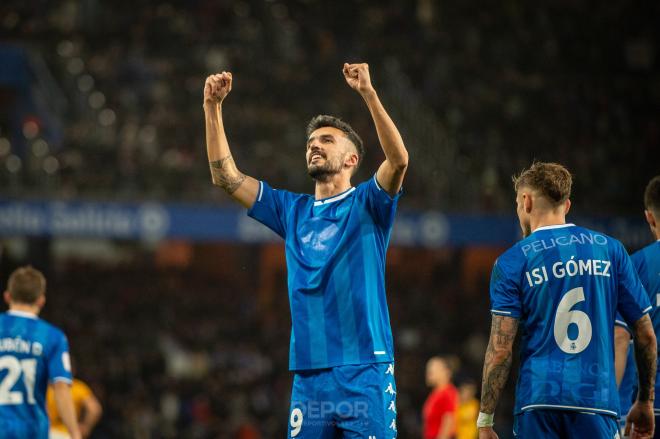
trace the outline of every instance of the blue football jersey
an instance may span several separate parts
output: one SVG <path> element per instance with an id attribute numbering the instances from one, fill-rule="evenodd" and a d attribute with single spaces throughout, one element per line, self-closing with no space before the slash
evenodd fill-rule
<path id="1" fill-rule="evenodd" d="M 393 343 L 385 291 L 385 259 L 399 194 L 393 197 L 379 186 L 375 177 L 332 198 L 315 200 L 313 196 L 272 189 L 267 183 L 261 181 L 257 200 L 247 214 L 274 231 L 284 239 L 287 265 L 288 287 L 292 325 L 290 345 L 290 370 L 300 370 L 326 368 L 342 365 L 393 362 Z"/>
<path id="2" fill-rule="evenodd" d="M 48 383 L 62 380 L 70 383 L 72 379 L 67 339 L 62 331 L 32 314 L 16 311 L 10 311 L 0 314 L 0 437 L 11 439 L 27 438 L 48 439 L 49 421 L 45 406 L 46 391 Z"/>
<path id="3" fill-rule="evenodd" d="M 618 416 L 619 405 L 614 368 L 613 330 L 616 313 L 620 312 L 625 321 L 632 324 L 650 310 L 648 298 L 622 244 L 609 236 L 570 224 L 540 227 L 499 257 L 493 268 L 490 291 L 493 314 L 513 317 L 520 320 L 521 336 L 521 368 L 517 384 L 515 414 L 534 409 L 574 410 Z"/>
<path id="4" fill-rule="evenodd" d="M 633 254 L 631 257 L 633 264 L 649 296 L 650 302 L 653 307 L 650 313 L 656 335 L 660 335 L 660 241 L 656 241 Z M 633 401 L 636 397 L 638 378 L 633 353 L 632 345 L 629 349 L 628 359 L 625 372 L 619 389 L 622 401 L 627 400 Z M 656 376 L 656 395 L 660 389 L 660 383 L 657 382 L 660 377 L 660 370 Z M 655 410 L 656 414 L 660 414 L 660 400 L 655 403 Z"/>

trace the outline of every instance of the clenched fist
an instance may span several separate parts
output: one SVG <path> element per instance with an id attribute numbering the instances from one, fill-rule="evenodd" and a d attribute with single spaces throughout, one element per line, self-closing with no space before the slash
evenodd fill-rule
<path id="1" fill-rule="evenodd" d="M 204 104 L 221 104 L 232 88 L 232 74 L 229 72 L 224 72 L 208 76 L 205 82 L 204 93 Z"/>
<path id="2" fill-rule="evenodd" d="M 345 79 L 349 86 L 363 95 L 375 91 L 371 83 L 368 64 L 364 63 L 356 64 L 351 64 L 345 63 L 343 67 L 343 72 Z"/>

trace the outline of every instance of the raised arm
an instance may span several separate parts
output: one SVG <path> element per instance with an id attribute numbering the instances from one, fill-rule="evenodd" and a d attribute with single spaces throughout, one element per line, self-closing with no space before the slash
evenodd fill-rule
<path id="1" fill-rule="evenodd" d="M 485 356 L 483 372 L 480 410 L 478 422 L 479 434 L 479 439 L 497 439 L 497 435 L 492 428 L 494 411 L 499 401 L 501 392 L 508 378 L 512 362 L 513 355 L 512 350 L 518 327 L 518 319 L 497 315 L 493 315 L 489 342 Z"/>
<path id="2" fill-rule="evenodd" d="M 638 370 L 639 380 L 639 386 L 637 398 L 626 419 L 625 436 L 629 436 L 632 428 L 633 438 L 652 438 L 654 433 L 654 413 L 655 385 L 657 361 L 657 344 L 652 322 L 647 313 L 634 324 L 633 333 L 636 365 Z"/>
<path id="3" fill-rule="evenodd" d="M 379 185 L 391 195 L 395 195 L 400 190 L 408 164 L 408 153 L 398 130 L 383 106 L 370 80 L 369 69 L 366 63 L 360 64 L 344 64 L 343 69 L 344 76 L 349 86 L 359 92 L 366 103 L 375 125 L 378 137 L 386 158 L 379 168 L 376 177 Z"/>
<path id="4" fill-rule="evenodd" d="M 259 188 L 259 182 L 251 177 L 245 175 L 238 170 L 230 151 L 224 128 L 222 116 L 222 105 L 225 98 L 232 89 L 232 74 L 227 71 L 207 77 L 204 89 L 204 104 L 207 150 L 213 184 L 222 188 L 235 200 L 248 209 L 255 203 Z"/>

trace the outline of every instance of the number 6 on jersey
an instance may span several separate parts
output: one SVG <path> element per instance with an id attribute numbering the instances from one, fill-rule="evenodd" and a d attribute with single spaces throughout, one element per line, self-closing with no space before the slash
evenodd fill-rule
<path id="1" fill-rule="evenodd" d="M 592 338 L 592 325 L 588 315 L 584 312 L 579 310 L 570 311 L 573 306 L 585 300 L 584 290 L 581 286 L 568 291 L 561 300 L 557 308 L 556 315 L 554 321 L 554 335 L 556 343 L 563 352 L 570 354 L 576 354 L 585 350 L 589 344 Z M 573 340 L 569 338 L 568 331 L 570 323 L 577 325 L 578 333 L 577 338 Z"/>

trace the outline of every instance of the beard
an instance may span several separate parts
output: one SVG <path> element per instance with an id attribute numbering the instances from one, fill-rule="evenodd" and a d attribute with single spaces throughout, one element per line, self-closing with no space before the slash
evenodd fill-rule
<path id="1" fill-rule="evenodd" d="M 321 164 L 312 164 L 308 165 L 308 175 L 313 179 L 317 181 L 326 181 L 332 176 L 341 172 L 342 168 L 342 164 L 339 160 L 335 161 L 327 159 Z"/>

